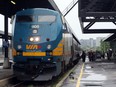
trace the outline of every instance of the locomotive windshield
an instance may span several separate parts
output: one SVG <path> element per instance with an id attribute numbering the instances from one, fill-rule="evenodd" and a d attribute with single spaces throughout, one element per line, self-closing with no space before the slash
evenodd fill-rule
<path id="1" fill-rule="evenodd" d="M 56 16 L 50 15 L 46 15 L 44 16 L 38 16 L 38 22 L 54 22 L 56 20 Z"/>
<path id="2" fill-rule="evenodd" d="M 21 16 L 17 16 L 16 21 L 17 22 L 33 22 L 33 16 L 27 15 L 23 15 Z"/>

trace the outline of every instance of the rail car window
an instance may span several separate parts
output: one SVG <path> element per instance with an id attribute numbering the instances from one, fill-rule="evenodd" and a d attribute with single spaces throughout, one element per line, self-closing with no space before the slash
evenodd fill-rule
<path id="1" fill-rule="evenodd" d="M 56 16 L 50 15 L 46 15 L 44 16 L 38 16 L 38 22 L 54 22 L 56 20 Z"/>
<path id="2" fill-rule="evenodd" d="M 24 15 L 22 16 L 17 16 L 16 21 L 17 22 L 32 22 L 33 21 L 33 17 L 32 16 Z"/>

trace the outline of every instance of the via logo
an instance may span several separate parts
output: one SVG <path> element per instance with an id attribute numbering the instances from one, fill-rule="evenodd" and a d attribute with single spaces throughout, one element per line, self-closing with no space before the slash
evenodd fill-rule
<path id="1" fill-rule="evenodd" d="M 40 49 L 42 47 L 38 45 L 26 45 L 26 49 L 29 50 Z"/>

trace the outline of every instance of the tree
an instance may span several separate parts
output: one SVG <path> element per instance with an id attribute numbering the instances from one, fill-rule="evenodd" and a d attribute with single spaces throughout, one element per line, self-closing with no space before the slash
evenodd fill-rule
<path id="1" fill-rule="evenodd" d="M 100 47 L 102 52 L 107 52 L 107 49 L 110 49 L 110 43 L 108 42 L 104 42 L 102 39 L 100 42 Z"/>

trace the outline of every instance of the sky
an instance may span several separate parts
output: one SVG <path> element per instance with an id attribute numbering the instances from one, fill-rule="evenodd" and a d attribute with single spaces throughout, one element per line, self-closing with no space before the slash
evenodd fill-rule
<path id="1" fill-rule="evenodd" d="M 0 31 L 4 31 L 4 16 L 0 14 Z M 11 27 L 12 29 L 12 27 L 10 23 L 10 17 L 8 20 L 8 27 L 9 29 L 8 30 L 10 34 L 12 31 Z"/>
<path id="2" fill-rule="evenodd" d="M 84 34 L 82 33 L 79 21 L 78 16 L 78 3 L 67 15 L 66 17 L 65 17 L 72 29 L 76 36 L 79 40 L 81 39 L 85 39 L 94 38 L 95 39 L 97 37 L 106 37 L 110 34 Z M 54 0 L 57 5 L 61 11 L 62 13 L 63 11 L 63 10 L 74 0 Z M 0 16 L 0 23 L 1 27 L 0 25 L 0 30 L 4 30 L 4 21 L 3 23 L 4 18 L 1 14 Z M 9 30 L 10 34 L 12 31 L 10 23 L 10 18 L 9 20 Z M 101 27 L 104 25 L 102 24 L 103 25 L 98 24 L 92 27 L 99 27 L 97 26 Z M 111 23 L 110 26 L 106 26 L 107 25 L 109 24 L 104 24 L 106 27 L 114 27 Z"/>
<path id="3" fill-rule="evenodd" d="M 67 17 L 65 17 L 72 29 L 76 36 L 79 40 L 81 39 L 85 39 L 94 38 L 95 39 L 97 37 L 108 37 L 109 34 L 84 34 L 82 33 L 79 21 L 78 16 L 78 4 L 65 16 Z M 63 11 L 72 1 L 76 1 L 74 0 L 54 0 L 57 5 L 61 11 L 62 13 Z M 98 23 L 96 23 L 93 27 L 92 25 L 92 29 L 94 26 L 94 28 L 98 27 L 96 28 L 103 27 L 103 25 L 105 25 L 106 26 L 105 28 L 107 28 L 111 27 L 109 28 L 113 27 L 114 29 L 114 25 L 113 24 L 102 24 L 102 25 Z M 107 27 L 106 25 L 108 25 Z"/>

